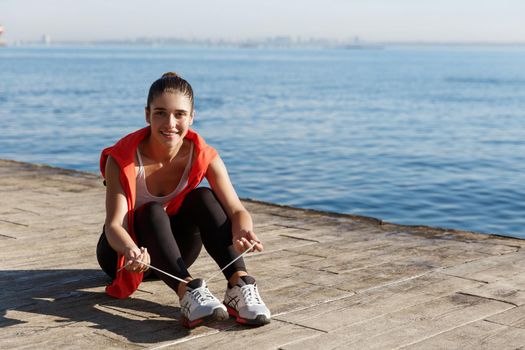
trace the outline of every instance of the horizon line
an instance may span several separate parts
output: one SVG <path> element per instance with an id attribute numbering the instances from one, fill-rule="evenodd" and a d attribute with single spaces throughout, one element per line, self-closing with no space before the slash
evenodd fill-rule
<path id="1" fill-rule="evenodd" d="M 74 45 L 99 44 L 106 45 L 111 44 L 152 45 L 190 45 L 194 44 L 201 45 L 219 46 L 224 45 L 258 45 L 281 46 L 315 46 L 324 45 L 358 47 L 358 46 L 415 45 L 477 45 L 500 46 L 518 46 L 525 45 L 525 41 L 499 41 L 489 40 L 485 41 L 477 40 L 378 40 L 372 41 L 357 39 L 345 39 L 312 37 L 304 38 L 300 37 L 299 40 L 290 36 L 270 36 L 262 38 L 229 39 L 227 38 L 192 38 L 188 39 L 177 37 L 148 37 L 126 38 L 102 39 L 76 39 L 54 40 L 48 35 L 43 35 L 41 39 L 19 40 L 3 40 L 2 42 L 10 46 L 25 45 Z"/>

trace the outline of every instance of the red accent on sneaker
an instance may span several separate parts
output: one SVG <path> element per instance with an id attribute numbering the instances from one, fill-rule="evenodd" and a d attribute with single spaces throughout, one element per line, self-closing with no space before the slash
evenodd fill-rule
<path id="1" fill-rule="evenodd" d="M 181 323 L 185 328 L 190 329 L 191 329 L 202 323 L 203 323 L 204 320 L 202 319 L 198 319 L 193 321 L 189 321 L 186 317 L 182 317 L 181 319 Z"/>
<path id="2" fill-rule="evenodd" d="M 229 315 L 235 317 L 237 322 L 241 324 L 245 324 L 249 322 L 245 319 L 240 317 L 237 311 L 229 306 L 226 305 L 227 310 Z"/>

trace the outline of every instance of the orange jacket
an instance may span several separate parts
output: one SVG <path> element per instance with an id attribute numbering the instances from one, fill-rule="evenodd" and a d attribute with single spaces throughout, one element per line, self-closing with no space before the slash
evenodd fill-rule
<path id="1" fill-rule="evenodd" d="M 149 127 L 145 127 L 130 134 L 121 139 L 114 145 L 103 150 L 100 159 L 100 169 L 102 174 L 105 178 L 105 166 L 109 155 L 116 161 L 120 169 L 120 182 L 127 198 L 128 212 L 128 231 L 135 243 L 137 242 L 133 227 L 133 217 L 136 195 L 136 176 L 134 159 L 138 145 L 148 135 L 150 131 Z M 206 144 L 204 140 L 195 131 L 189 130 L 185 138 L 191 140 L 194 144 L 196 155 L 188 177 L 188 183 L 181 193 L 168 203 L 166 211 L 169 215 L 175 214 L 179 209 L 184 199 L 189 192 L 198 186 L 205 176 L 209 165 L 217 154 L 216 150 L 212 147 Z M 141 282 L 143 277 L 143 273 L 134 273 L 123 269 L 117 273 L 116 277 L 111 284 L 106 287 L 106 293 L 112 297 L 121 298 L 125 298 L 131 295 L 138 287 Z M 125 257 L 119 254 L 117 265 L 117 270 L 121 268 L 124 264 Z"/>

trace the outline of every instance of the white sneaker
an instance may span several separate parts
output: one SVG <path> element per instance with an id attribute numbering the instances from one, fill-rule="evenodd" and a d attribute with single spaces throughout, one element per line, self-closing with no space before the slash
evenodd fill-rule
<path id="1" fill-rule="evenodd" d="M 270 323 L 271 317 L 270 312 L 262 300 L 258 292 L 256 283 L 254 278 L 250 276 L 241 276 L 236 285 L 230 287 L 229 283 L 225 295 L 224 302 L 230 315 L 236 317 L 237 323 L 252 325 L 262 325 Z"/>
<path id="2" fill-rule="evenodd" d="M 186 284 L 186 291 L 180 302 L 182 315 L 181 322 L 185 328 L 192 328 L 202 323 L 207 320 L 213 319 L 218 320 L 225 320 L 229 317 L 225 306 L 215 297 L 212 294 L 207 287 L 205 281 L 201 279 L 195 279 Z"/>

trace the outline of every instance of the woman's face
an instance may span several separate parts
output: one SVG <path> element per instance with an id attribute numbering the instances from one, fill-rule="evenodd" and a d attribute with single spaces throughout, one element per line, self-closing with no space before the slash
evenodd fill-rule
<path id="1" fill-rule="evenodd" d="M 145 111 L 147 124 L 150 124 L 151 132 L 151 136 L 157 141 L 168 146 L 174 146 L 180 143 L 184 138 L 190 126 L 193 122 L 193 113 L 191 101 L 186 95 L 179 93 L 164 92 L 150 103 L 150 108 Z"/>

